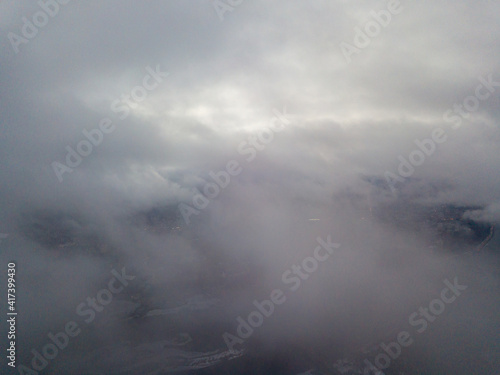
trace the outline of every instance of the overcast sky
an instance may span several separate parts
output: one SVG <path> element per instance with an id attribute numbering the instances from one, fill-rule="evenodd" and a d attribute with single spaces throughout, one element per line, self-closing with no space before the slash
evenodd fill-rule
<path id="1" fill-rule="evenodd" d="M 399 154 L 406 157 L 415 149 L 414 140 L 428 138 L 435 127 L 449 129 L 452 124 L 443 120 L 443 113 L 475 91 L 480 76 L 493 75 L 493 80 L 500 80 L 498 65 L 499 42 L 498 3 L 484 0 L 473 3 L 465 1 L 440 1 L 429 3 L 402 2 L 392 20 L 358 53 L 352 53 L 350 65 L 342 51 L 341 42 L 355 46 L 356 27 L 362 28 L 372 17 L 369 12 L 387 10 L 386 1 L 354 1 L 270 2 L 244 2 L 219 16 L 211 1 L 183 2 L 113 2 L 67 3 L 26 43 L 17 44 L 18 54 L 7 36 L 10 31 L 22 38 L 23 16 L 30 20 L 40 8 L 36 3 L 5 1 L 1 3 L 2 51 L 1 79 L 2 133 L 2 200 L 12 209 L 26 199 L 55 202 L 87 194 L 92 187 L 140 197 L 142 189 L 158 189 L 159 196 L 173 194 L 168 187 L 170 172 L 195 168 L 201 172 L 223 167 L 226 161 L 237 157 L 237 147 L 248 135 L 267 125 L 273 116 L 272 110 L 286 107 L 292 122 L 255 161 L 264 159 L 280 172 L 268 174 L 291 179 L 283 170 L 293 170 L 326 180 L 333 185 L 347 184 L 345 175 L 378 174 L 397 171 Z M 457 199 L 481 200 L 486 204 L 498 201 L 497 181 L 499 88 L 456 130 L 418 170 L 414 177 L 450 179 L 457 187 Z M 64 161 L 67 146 L 74 148 L 84 137 L 81 130 L 97 128 L 102 118 L 110 118 L 117 127 L 72 173 L 64 173 L 61 184 L 50 163 Z M 123 121 L 110 105 L 143 81 L 148 66 L 170 73 Z"/>
<path id="2" fill-rule="evenodd" d="M 190 1 L 73 1 L 50 8 L 51 16 L 40 15 L 42 8 L 36 2 L 4 0 L 0 4 L 0 232 L 10 235 L 8 256 L 23 259 L 28 270 L 49 267 L 58 276 L 49 283 L 65 278 L 71 267 L 57 271 L 45 253 L 32 254 L 18 229 L 22 213 L 44 210 L 75 212 L 87 218 L 134 259 L 140 258 L 120 220 L 131 212 L 159 204 L 184 202 L 193 207 L 194 187 L 202 191 L 210 172 L 224 170 L 230 160 L 236 160 L 242 171 L 197 215 L 191 215 L 192 225 L 208 220 L 221 230 L 217 245 L 229 252 L 235 249 L 266 264 L 266 286 L 279 285 L 280 274 L 295 261 L 286 247 L 295 247 L 295 255 L 314 247 L 314 237 L 331 235 L 355 254 L 362 253 L 373 240 L 381 246 L 395 243 L 408 247 L 403 235 L 390 228 L 375 240 L 369 230 L 352 226 L 359 214 L 351 205 L 354 196 L 371 205 L 403 196 L 425 204 L 448 203 L 483 207 L 468 213 L 474 219 L 500 221 L 500 3 L 488 0 L 382 1 L 341 0 L 281 1 L 245 0 L 232 6 L 206 0 Z M 430 139 L 441 130 L 440 142 L 407 177 L 397 170 L 424 139 Z M 73 167 L 67 165 L 68 149 L 73 150 L 101 125 L 102 139 Z M 270 131 L 274 139 L 263 146 L 250 146 L 249 138 L 270 128 L 278 110 L 281 114 L 282 131 Z M 365 271 L 367 285 L 379 277 L 379 267 L 355 262 Z M 83 286 L 79 293 L 69 289 L 58 293 L 76 303 L 86 294 Z M 382 10 L 387 22 L 360 35 Z M 312 233 L 301 227 L 310 217 L 322 219 Z M 158 239 L 147 238 L 142 246 L 157 255 Z M 454 277 L 453 272 L 444 265 L 435 278 Z M 75 273 L 75 289 L 89 275 Z M 350 294 L 364 300 L 368 292 L 355 289 Z M 366 181 L 376 177 L 382 181 L 377 190 Z M 415 263 L 423 266 L 428 261 L 410 252 Z M 400 310 L 403 321 L 412 304 Z M 255 158 L 242 152 L 254 147 Z M 352 264 L 348 255 L 343 265 Z"/>

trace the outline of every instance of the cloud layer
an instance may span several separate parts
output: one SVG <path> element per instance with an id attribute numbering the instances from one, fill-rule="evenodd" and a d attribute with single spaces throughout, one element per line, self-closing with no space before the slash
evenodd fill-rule
<path id="1" fill-rule="evenodd" d="M 2 267 L 12 260 L 18 263 L 19 279 L 19 362 L 29 365 L 31 348 L 43 346 L 49 331 L 61 330 L 67 321 L 78 319 L 74 307 L 107 285 L 111 270 L 127 266 L 139 281 L 123 292 L 78 338 L 79 346 L 70 347 L 45 369 L 46 373 L 78 373 L 78 366 L 91 357 L 94 343 L 110 345 L 155 342 L 185 331 L 195 340 L 191 351 L 207 352 L 224 348 L 223 331 L 236 331 L 236 318 L 251 313 L 254 299 L 263 300 L 275 287 L 285 289 L 281 275 L 314 251 L 316 238 L 330 236 L 341 245 L 336 255 L 322 264 L 248 341 L 249 358 L 261 356 L 268 367 L 256 370 L 242 357 L 234 362 L 238 372 L 298 373 L 313 368 L 323 371 L 334 362 L 403 329 L 410 313 L 430 302 L 443 287 L 443 280 L 457 277 L 470 288 L 404 355 L 386 373 L 416 369 L 427 373 L 490 374 L 499 369 L 499 348 L 492 346 L 499 319 L 492 313 L 498 306 L 498 241 L 481 257 L 454 257 L 475 248 L 500 217 L 499 169 L 500 47 L 499 3 L 442 0 L 429 3 L 370 1 L 248 2 L 180 2 L 16 2 L 8 0 L 1 3 L 0 126 L 0 232 L 10 236 L 2 239 Z M 200 297 L 212 307 L 140 323 L 134 328 L 123 311 L 133 312 L 141 303 L 144 311 L 167 310 L 198 303 Z M 366 26 L 391 5 L 400 9 L 362 48 L 356 44 Z M 229 161 L 236 161 L 241 170 L 211 199 L 204 190 L 215 174 L 227 170 Z M 449 238 L 444 219 L 432 209 L 467 223 Z M 446 139 L 427 153 L 418 146 L 433 138 L 439 128 Z M 96 363 L 126 373 L 124 354 L 117 365 L 100 358 Z M 276 123 L 276 110 L 287 115 L 283 130 L 268 132 Z M 179 207 L 181 202 L 194 210 L 187 224 Z M 150 361 L 157 369 L 170 354 L 160 353 Z M 464 338 L 455 343 L 449 338 L 458 324 Z M 288 366 L 292 352 L 309 359 Z M 194 205 L 195 194 L 203 194 L 208 204 Z M 347 60 L 341 44 L 356 47 Z M 465 368 L 457 362 L 464 355 L 474 368 Z M 482 342 L 465 352 L 467 340 Z M 401 175 L 402 162 L 413 171 Z M 49 13 L 45 25 L 39 12 Z"/>

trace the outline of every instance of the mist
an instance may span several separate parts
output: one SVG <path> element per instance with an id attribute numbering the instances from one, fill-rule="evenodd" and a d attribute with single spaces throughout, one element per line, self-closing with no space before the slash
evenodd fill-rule
<path id="1" fill-rule="evenodd" d="M 0 257 L 3 270 L 15 268 L 15 324 L 2 324 L 2 340 L 15 358 L 2 359 L 2 374 L 230 374 L 494 374 L 500 371 L 499 262 L 497 225 L 500 219 L 499 42 L 498 2 L 439 1 L 415 4 L 402 1 L 294 1 L 269 3 L 262 1 L 132 2 L 10 1 L 1 2 L 0 77 Z M 2 305 L 8 313 L 8 292 L 11 274 L 2 273 Z"/>

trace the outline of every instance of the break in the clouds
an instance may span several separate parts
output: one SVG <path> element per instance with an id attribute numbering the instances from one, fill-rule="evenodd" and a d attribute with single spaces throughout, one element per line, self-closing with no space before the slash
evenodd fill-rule
<path id="1" fill-rule="evenodd" d="M 498 325 L 498 239 L 494 231 L 500 217 L 500 164 L 500 5 L 495 1 L 440 0 L 431 2 L 388 1 L 213 1 L 85 2 L 54 0 L 26 1 L 6 0 L 0 3 L 0 196 L 1 268 L 14 261 L 18 271 L 16 353 L 16 373 L 69 374 L 161 374 L 176 370 L 203 374 L 220 373 L 313 374 L 382 371 L 387 374 L 492 374 L 499 371 Z M 429 325 L 424 334 L 416 333 L 407 318 L 439 297 L 444 281 L 457 278 L 469 288 L 444 313 L 425 319 Z M 228 352 L 223 332 L 235 333 L 244 319 L 277 288 L 286 299 L 248 338 Z M 292 295 L 280 276 L 312 255 L 318 236 L 342 245 L 316 272 L 296 274 L 302 287 Z M 136 278 L 123 291 L 93 307 L 96 319 L 87 324 L 76 308 L 106 288 L 112 271 L 127 267 Z M 75 322 L 82 331 L 54 356 L 43 350 L 51 333 L 64 332 L 67 322 Z M 376 352 L 404 330 L 415 340 L 386 366 Z"/>

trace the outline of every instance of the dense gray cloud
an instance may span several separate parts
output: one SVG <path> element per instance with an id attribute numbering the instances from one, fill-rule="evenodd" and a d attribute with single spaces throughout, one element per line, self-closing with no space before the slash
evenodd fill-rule
<path id="1" fill-rule="evenodd" d="M 274 288 L 289 290 L 281 275 L 313 252 L 318 236 L 342 244 L 335 256 L 319 265 L 298 291 L 286 294 L 287 300 L 242 347 L 247 353 L 212 370 L 236 373 L 297 374 L 312 369 L 330 374 L 337 359 L 359 357 L 365 348 L 388 339 L 407 327 L 409 314 L 432 301 L 444 286 L 443 280 L 457 278 L 469 288 L 385 373 L 490 374 L 499 370 L 498 327 L 498 236 L 475 253 L 500 218 L 500 130 L 500 39 L 499 4 L 494 1 L 443 0 L 430 2 L 384 1 L 241 1 L 219 17 L 213 1 L 75 2 L 62 3 L 32 39 L 25 36 L 26 26 L 41 9 L 39 3 L 7 0 L 0 3 L 0 158 L 0 232 L 9 235 L 0 242 L 2 266 L 15 259 L 19 274 L 18 363 L 30 365 L 32 348 L 42 348 L 49 331 L 59 331 L 69 320 L 83 321 L 74 308 L 106 286 L 112 270 L 126 267 L 138 278 L 108 305 L 100 318 L 82 328 L 82 335 L 43 370 L 48 374 L 100 373 L 151 373 L 172 368 L 168 358 L 183 355 L 139 347 L 188 332 L 192 340 L 190 354 L 226 349 L 222 332 L 236 332 L 237 317 L 251 313 L 253 299 L 267 299 Z M 224 171 L 233 159 L 241 168 L 204 208 L 195 206 L 192 199 L 214 181 L 211 172 Z M 356 45 L 356 36 L 379 11 L 398 7 L 365 48 Z M 74 156 L 90 131 L 97 139 L 87 156 Z M 129 366 L 126 353 L 136 353 L 143 368 Z M 180 202 L 196 211 L 185 222 Z M 168 318 L 143 318 L 156 309 L 164 312 Z M 357 48 L 347 60 L 341 43 Z M 67 167 L 68 147 L 76 165 Z M 250 367 L 256 357 L 264 363 L 262 368 Z M 456 362 L 464 357 L 473 367 L 463 367 Z M 462 337 L 450 342 L 457 325 Z M 13 33 L 28 42 L 16 44 Z M 282 123 L 280 131 L 264 131 Z M 469 341 L 481 342 L 466 351 Z"/>

